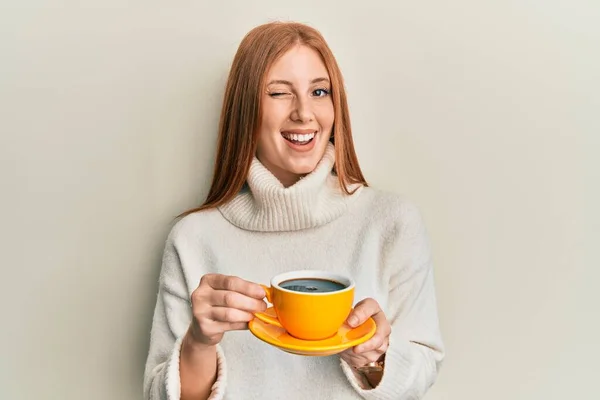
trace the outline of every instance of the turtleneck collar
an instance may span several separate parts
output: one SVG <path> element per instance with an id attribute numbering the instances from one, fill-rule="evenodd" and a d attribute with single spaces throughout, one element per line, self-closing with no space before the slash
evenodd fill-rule
<path id="1" fill-rule="evenodd" d="M 358 187 L 354 195 L 347 195 L 340 186 L 337 177 L 332 172 L 335 161 L 335 150 L 333 144 L 329 143 L 324 155 L 317 165 L 314 171 L 302 178 L 292 186 L 285 188 L 277 178 L 255 157 L 251 164 L 246 186 L 233 200 L 218 208 L 223 216 L 233 224 L 243 229 L 254 231 L 274 232 L 279 231 L 292 231 L 316 227 L 328 223 L 342 215 L 349 205 L 360 193 L 363 185 L 354 185 L 348 189 L 353 190 Z"/>

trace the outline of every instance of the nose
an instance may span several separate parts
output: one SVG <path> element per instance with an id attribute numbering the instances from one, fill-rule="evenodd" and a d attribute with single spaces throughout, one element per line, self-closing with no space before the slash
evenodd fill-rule
<path id="1" fill-rule="evenodd" d="M 294 100 L 293 107 L 290 117 L 291 120 L 295 122 L 304 123 L 313 121 L 314 117 L 313 112 L 311 108 L 310 99 L 306 98 L 307 97 L 296 96 Z"/>

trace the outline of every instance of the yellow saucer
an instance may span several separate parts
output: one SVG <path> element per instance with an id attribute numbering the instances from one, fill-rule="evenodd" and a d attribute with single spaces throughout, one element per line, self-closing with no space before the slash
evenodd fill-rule
<path id="1" fill-rule="evenodd" d="M 330 338 L 322 340 L 302 340 L 289 335 L 283 328 L 263 322 L 256 318 L 249 322 L 249 330 L 259 339 L 289 353 L 308 356 L 327 356 L 335 354 L 365 342 L 371 338 L 375 333 L 376 329 L 376 325 L 373 319 L 369 318 L 365 323 L 355 328 L 351 328 L 345 324 L 341 327 L 336 335 Z M 264 312 L 276 318 L 276 314 L 273 308 L 271 307 Z"/>

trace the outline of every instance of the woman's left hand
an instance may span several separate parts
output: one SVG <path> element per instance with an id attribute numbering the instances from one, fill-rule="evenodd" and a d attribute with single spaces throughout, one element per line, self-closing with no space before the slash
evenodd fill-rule
<path id="1" fill-rule="evenodd" d="M 351 327 L 356 327 L 362 325 L 370 316 L 375 321 L 377 328 L 375 335 L 368 341 L 345 351 L 340 354 L 340 357 L 350 365 L 354 367 L 360 367 L 372 362 L 378 361 L 386 352 L 389 344 L 389 337 L 391 333 L 391 327 L 385 315 L 377 301 L 371 298 L 367 298 L 359 302 L 349 316 L 346 323 Z"/>

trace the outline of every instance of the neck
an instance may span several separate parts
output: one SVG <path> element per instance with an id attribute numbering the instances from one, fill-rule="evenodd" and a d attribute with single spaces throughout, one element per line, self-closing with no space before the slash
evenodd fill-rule
<path id="1" fill-rule="evenodd" d="M 335 161 L 335 150 L 332 144 L 329 144 L 323 157 L 314 171 L 289 186 L 280 180 L 256 158 L 252 162 L 245 189 L 240 193 L 229 203 L 219 208 L 224 217 L 233 224 L 243 229 L 255 231 L 287 231 L 311 228 L 325 224 L 341 216 L 348 206 L 350 202 L 358 196 L 360 190 L 356 190 L 353 195 L 347 195 L 340 186 L 337 177 L 332 172 Z M 361 189 L 360 184 L 348 189 Z"/>
<path id="2" fill-rule="evenodd" d="M 298 182 L 304 175 L 297 174 L 284 170 L 284 169 L 269 163 L 258 160 L 264 167 L 268 169 L 279 182 L 286 188 L 292 186 Z"/>

